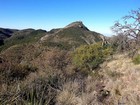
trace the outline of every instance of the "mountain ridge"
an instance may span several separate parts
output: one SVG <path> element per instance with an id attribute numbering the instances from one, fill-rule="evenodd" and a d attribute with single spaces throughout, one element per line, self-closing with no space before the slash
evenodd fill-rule
<path id="1" fill-rule="evenodd" d="M 53 31 L 55 33 L 49 33 L 49 31 L 46 35 L 42 37 L 40 41 L 43 43 L 46 43 L 47 45 L 55 47 L 56 46 L 62 46 L 66 45 L 68 47 L 69 45 L 69 48 L 76 47 L 77 47 L 84 44 L 92 44 L 98 42 L 103 41 L 103 35 L 94 31 L 90 31 L 83 23 L 84 22 L 78 21 L 74 22 L 73 22 L 67 25 L 63 28 L 55 29 L 57 30 Z"/>
<path id="2" fill-rule="evenodd" d="M 72 49 L 77 47 L 81 45 L 88 44 L 93 44 L 99 42 L 106 43 L 106 37 L 103 35 L 99 33 L 94 31 L 90 31 L 83 23 L 82 21 L 76 21 L 69 24 L 62 28 L 56 28 L 49 31 L 44 30 L 40 29 L 36 30 L 31 28 L 20 30 L 14 30 L 10 35 L 9 37 L 2 40 L 2 44 L 5 44 L 6 48 L 16 44 L 27 43 L 34 42 L 36 41 L 46 46 L 52 47 L 56 47 L 64 49 Z M 41 39 L 38 39 L 39 38 Z"/>

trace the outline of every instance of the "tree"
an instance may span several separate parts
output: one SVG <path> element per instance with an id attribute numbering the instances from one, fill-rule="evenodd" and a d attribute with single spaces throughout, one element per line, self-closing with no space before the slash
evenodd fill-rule
<path id="1" fill-rule="evenodd" d="M 114 49 L 115 51 L 122 52 L 128 50 L 129 50 L 129 45 L 127 41 L 128 41 L 128 37 L 125 35 L 120 34 L 116 36 L 112 36 L 109 40 L 109 41 Z"/>
<path id="2" fill-rule="evenodd" d="M 123 17 L 121 22 L 117 21 L 112 28 L 113 31 L 118 35 L 122 35 L 128 38 L 124 38 L 123 41 L 124 42 L 126 43 L 122 43 L 123 45 L 126 44 L 130 44 L 131 47 L 133 44 L 133 48 L 138 48 L 140 45 L 140 8 L 137 10 L 132 10 L 129 15 L 127 15 Z"/>

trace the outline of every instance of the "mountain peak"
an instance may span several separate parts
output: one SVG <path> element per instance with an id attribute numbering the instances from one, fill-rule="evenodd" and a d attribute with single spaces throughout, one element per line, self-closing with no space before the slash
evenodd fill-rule
<path id="1" fill-rule="evenodd" d="M 83 23 L 82 21 L 76 21 L 74 22 L 73 22 L 66 26 L 65 28 L 76 27 L 82 28 L 86 28 L 87 30 L 87 28 Z"/>

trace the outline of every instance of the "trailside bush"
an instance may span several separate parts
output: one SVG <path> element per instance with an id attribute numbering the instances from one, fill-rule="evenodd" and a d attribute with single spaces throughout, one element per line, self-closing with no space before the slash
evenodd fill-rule
<path id="1" fill-rule="evenodd" d="M 81 47 L 77 48 L 73 54 L 73 62 L 76 66 L 81 68 L 85 68 L 92 71 L 94 69 L 100 65 L 98 64 L 100 64 L 104 61 L 106 57 L 112 53 L 112 48 L 108 46 L 104 46 L 100 43 L 96 43 L 98 44 L 87 45 L 79 46 Z"/>

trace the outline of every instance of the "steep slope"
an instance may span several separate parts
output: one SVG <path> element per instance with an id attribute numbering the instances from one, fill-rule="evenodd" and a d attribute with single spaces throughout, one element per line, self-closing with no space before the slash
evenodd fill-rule
<path id="1" fill-rule="evenodd" d="M 91 31 L 80 21 L 76 21 L 78 22 L 74 22 L 61 29 L 60 29 L 53 31 L 54 33 L 47 34 L 47 35 L 41 38 L 41 40 L 45 45 L 53 47 L 57 47 L 56 46 L 64 49 L 68 49 L 77 47 L 83 44 L 88 44 L 95 43 L 99 41 L 102 41 L 101 35 L 102 37 L 102 35 L 96 32 Z"/>

